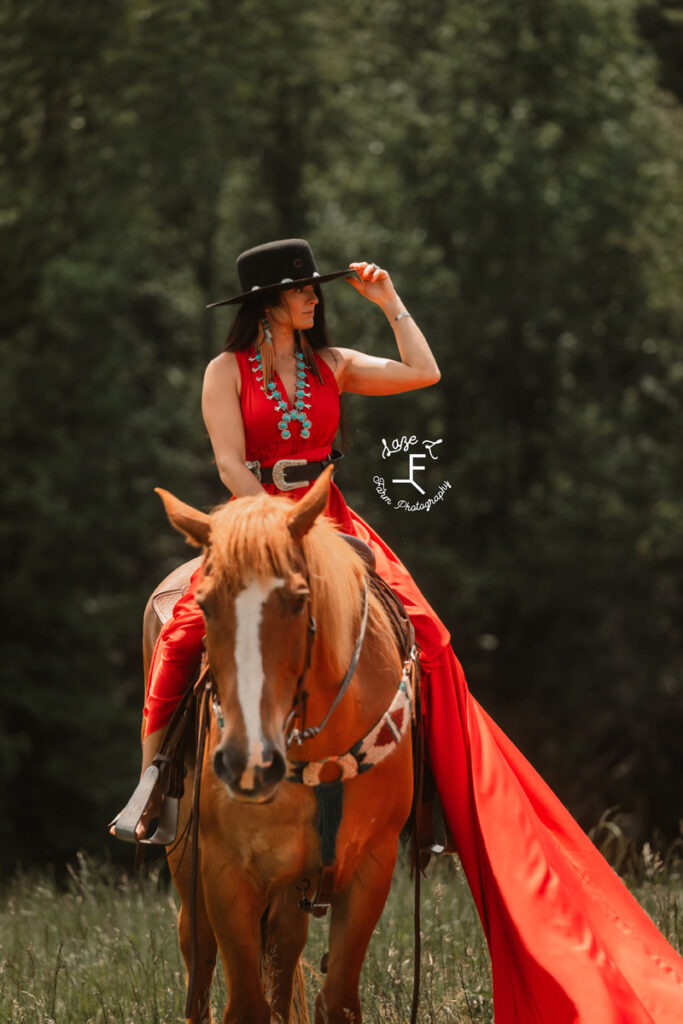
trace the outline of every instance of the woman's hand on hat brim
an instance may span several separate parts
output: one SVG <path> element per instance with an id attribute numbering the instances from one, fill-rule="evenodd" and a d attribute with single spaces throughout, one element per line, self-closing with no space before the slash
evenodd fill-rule
<path id="1" fill-rule="evenodd" d="M 396 292 L 388 271 L 373 263 L 365 262 L 355 262 L 350 264 L 350 268 L 356 272 L 357 278 L 345 278 L 359 293 L 369 300 L 383 307 L 396 298 Z"/>

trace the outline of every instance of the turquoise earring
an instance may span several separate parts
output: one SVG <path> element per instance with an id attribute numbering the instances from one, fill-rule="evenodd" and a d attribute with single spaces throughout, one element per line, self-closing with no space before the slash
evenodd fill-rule
<path id="1" fill-rule="evenodd" d="M 261 321 L 261 325 L 263 330 L 265 342 L 272 347 L 272 328 L 269 320 L 267 316 L 268 315 L 264 315 Z"/>

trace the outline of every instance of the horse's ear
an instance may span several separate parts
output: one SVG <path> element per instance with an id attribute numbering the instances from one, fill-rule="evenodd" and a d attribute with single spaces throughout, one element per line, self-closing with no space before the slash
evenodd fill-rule
<path id="1" fill-rule="evenodd" d="M 188 542 L 194 546 L 205 547 L 209 545 L 210 535 L 210 516 L 177 499 L 172 493 L 160 488 L 155 488 L 156 493 L 160 496 L 171 524 L 180 532 L 184 534 Z"/>
<path id="2" fill-rule="evenodd" d="M 293 540 L 299 543 L 304 535 L 308 532 L 318 516 L 325 510 L 329 498 L 330 488 L 333 471 L 333 466 L 329 465 L 321 474 L 309 491 L 294 506 L 289 514 L 288 521 L 288 527 Z"/>

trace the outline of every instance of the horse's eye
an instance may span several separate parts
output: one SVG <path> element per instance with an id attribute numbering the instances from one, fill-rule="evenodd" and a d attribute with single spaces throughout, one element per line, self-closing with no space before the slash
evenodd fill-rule
<path id="1" fill-rule="evenodd" d="M 305 608 L 308 594 L 296 593 L 298 594 L 293 595 L 292 606 L 292 610 L 294 614 L 301 614 Z"/>
<path id="2" fill-rule="evenodd" d="M 207 620 L 211 618 L 210 610 L 207 604 L 205 599 L 196 599 L 198 605 L 203 614 L 205 619 Z"/>

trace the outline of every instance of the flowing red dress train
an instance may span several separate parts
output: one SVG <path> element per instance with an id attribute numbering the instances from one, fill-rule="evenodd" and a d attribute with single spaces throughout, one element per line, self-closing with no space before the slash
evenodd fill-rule
<path id="1" fill-rule="evenodd" d="M 328 512 L 344 532 L 360 537 L 374 550 L 379 574 L 398 592 L 413 622 L 422 655 L 428 753 L 446 815 L 484 928 L 491 955 L 495 1024 L 679 1024 L 683 1019 L 683 962 L 550 789 L 469 692 L 462 669 L 451 648 L 449 633 L 425 600 L 402 563 L 373 530 L 347 506 L 334 484 Z M 248 352 L 237 353 L 241 376 L 241 397 L 248 458 L 270 466 L 279 458 L 305 457 L 311 461 L 327 456 L 338 425 L 339 399 L 335 378 L 322 359 L 317 356 L 322 382 L 309 373 L 311 437 L 283 440 L 277 428 L 279 414 L 258 384 Z M 148 733 L 165 724 L 186 684 L 188 671 L 202 645 L 203 620 L 192 594 L 192 590 L 177 603 L 172 619 L 164 627 L 151 666 L 145 712 Z M 295 499 L 305 493 L 305 487 L 287 493 Z"/>

